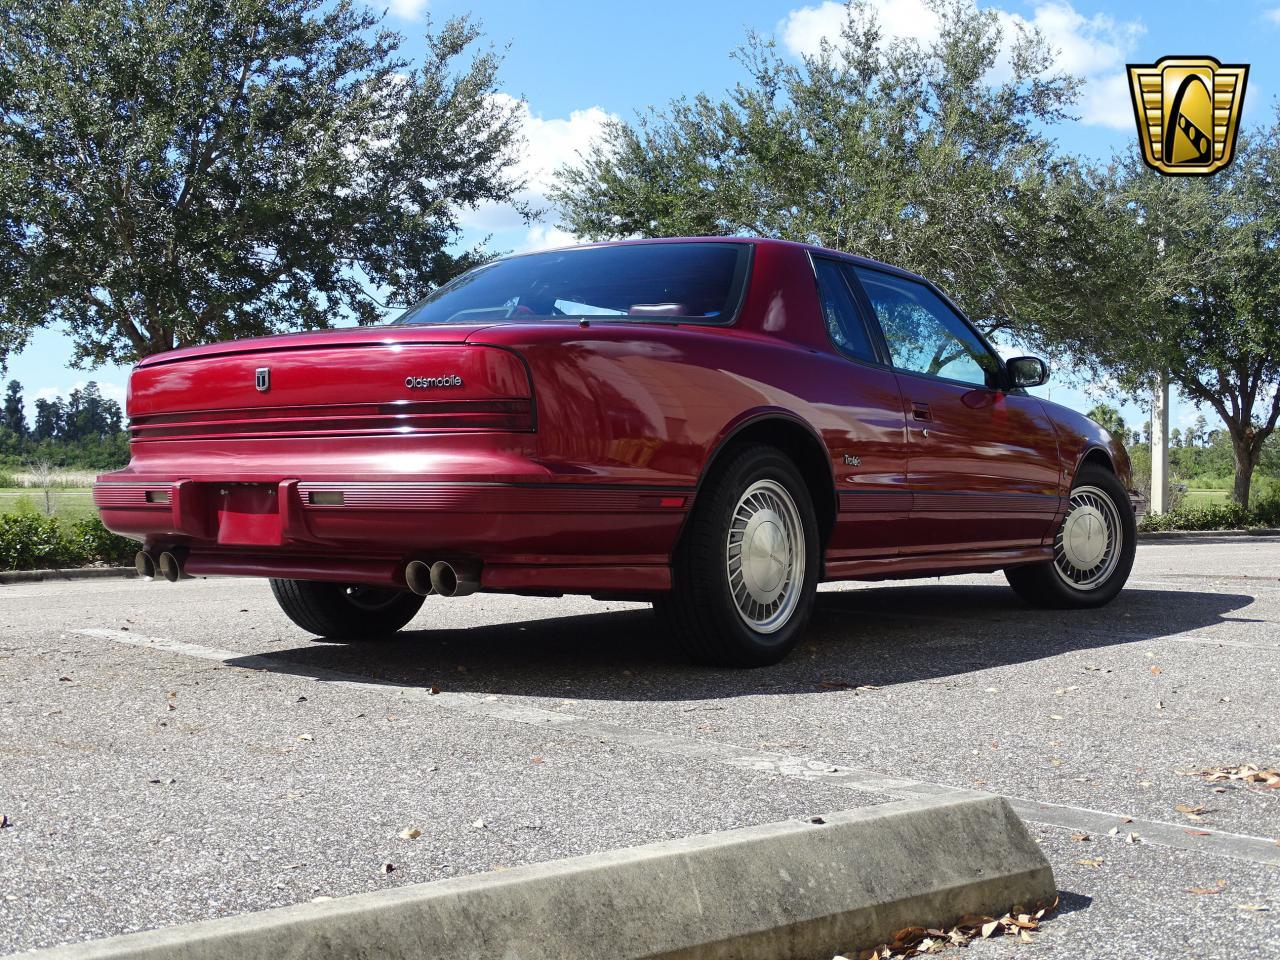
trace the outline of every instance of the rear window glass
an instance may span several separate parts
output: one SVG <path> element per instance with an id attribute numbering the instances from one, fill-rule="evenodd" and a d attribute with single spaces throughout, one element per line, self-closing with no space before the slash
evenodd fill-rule
<path id="1" fill-rule="evenodd" d="M 393 322 L 399 324 L 526 322 L 545 319 L 586 318 L 621 320 L 681 319 L 686 321 L 725 322 L 732 318 L 744 291 L 750 245 L 737 243 L 664 243 L 582 248 L 526 255 L 498 261 L 471 271 L 446 284 Z"/>

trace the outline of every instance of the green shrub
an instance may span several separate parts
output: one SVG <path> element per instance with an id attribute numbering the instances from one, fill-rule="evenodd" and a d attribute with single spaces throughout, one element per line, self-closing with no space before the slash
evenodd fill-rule
<path id="1" fill-rule="evenodd" d="M 55 518 L 26 513 L 0 514 L 0 569 L 12 570 L 54 568 L 71 565 L 77 562 L 71 553 L 63 527 Z"/>
<path id="2" fill-rule="evenodd" d="M 1208 531 L 1280 526 L 1280 496 L 1269 496 L 1255 501 L 1247 510 L 1234 503 L 1216 503 L 1192 507 L 1180 507 L 1160 515 L 1146 515 L 1140 526 L 1141 531 Z"/>
<path id="3" fill-rule="evenodd" d="M 4 471 L 0 471 L 0 488 L 15 488 L 20 486 L 17 478 L 13 475 Z"/>
<path id="4" fill-rule="evenodd" d="M 72 547 L 82 557 L 81 564 L 99 562 L 114 566 L 123 565 L 132 565 L 134 556 L 139 547 L 137 542 L 109 531 L 97 516 L 75 520 L 66 531 L 66 537 Z"/>
<path id="5" fill-rule="evenodd" d="M 53 517 L 46 517 L 36 513 L 0 513 L 0 570 L 46 569 L 82 566 L 92 563 L 105 563 L 111 565 L 129 565 L 137 548 L 135 542 L 108 531 L 97 517 L 85 518 L 66 524 Z"/>
<path id="6" fill-rule="evenodd" d="M 1263 496 L 1255 499 L 1251 502 L 1251 511 L 1255 525 L 1267 527 L 1280 527 L 1280 490 L 1274 490 Z"/>

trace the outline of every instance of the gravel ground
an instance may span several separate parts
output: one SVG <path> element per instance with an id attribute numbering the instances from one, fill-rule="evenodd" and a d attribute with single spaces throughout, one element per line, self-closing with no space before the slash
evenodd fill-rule
<path id="1" fill-rule="evenodd" d="M 976 944 L 969 956 L 1155 957 L 1280 956 L 1280 845 L 1280 794 L 1230 783 L 1225 792 L 1177 771 L 1280 759 L 1280 543 L 1247 540 L 1142 545 L 1130 588 L 1107 609 L 1068 615 L 1029 610 L 995 576 L 824 588 L 810 639 L 782 666 L 745 673 L 688 667 L 658 634 L 647 607 L 574 598 L 543 600 L 485 596 L 428 602 L 408 633 L 389 643 L 349 646 L 309 643 L 277 610 L 264 583 L 218 580 L 166 585 L 111 580 L 0 586 L 0 811 L 13 825 L 0 831 L 0 953 L 884 801 L 892 796 L 823 778 L 833 766 L 896 778 L 989 790 L 1123 828 L 1124 819 L 1175 825 L 1131 845 L 1096 828 L 1084 842 L 1068 827 L 1031 823 L 1056 871 L 1064 907 L 1028 947 L 1008 942 Z M 1203 852 L 1189 830 L 1224 831 L 1260 838 L 1234 858 Z M 175 649 L 146 648 L 147 637 L 177 641 Z M 746 770 L 733 756 L 773 758 Z M 397 837 L 410 825 L 424 831 L 414 842 Z M 1176 807 L 1206 807 L 1194 822 Z"/>

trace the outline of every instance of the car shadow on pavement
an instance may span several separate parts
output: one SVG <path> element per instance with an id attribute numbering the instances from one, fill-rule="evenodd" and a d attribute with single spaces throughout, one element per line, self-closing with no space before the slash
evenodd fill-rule
<path id="1" fill-rule="evenodd" d="M 1106 608 L 1080 611 L 1048 611 L 1028 607 L 1003 585 L 936 585 L 821 591 L 809 633 L 783 663 L 756 671 L 707 668 L 687 662 L 647 607 L 454 629 L 408 630 L 387 641 L 347 644 L 319 643 L 265 653 L 244 664 L 258 669 L 277 661 L 283 673 L 325 675 L 335 671 L 366 681 L 464 692 L 556 699 L 643 701 L 676 701 L 835 691 L 866 685 L 881 687 L 962 675 L 973 671 L 1206 630 L 1234 618 L 1228 616 L 1255 602 L 1249 594 L 1130 588 Z"/>

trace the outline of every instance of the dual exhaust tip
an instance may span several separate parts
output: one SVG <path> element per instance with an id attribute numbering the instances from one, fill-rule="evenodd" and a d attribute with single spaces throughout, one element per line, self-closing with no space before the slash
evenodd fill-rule
<path id="1" fill-rule="evenodd" d="M 148 581 L 160 578 L 172 583 L 187 578 L 185 570 L 186 550 L 176 549 L 155 555 L 145 551 L 139 551 L 135 556 L 135 565 L 139 578 Z"/>
<path id="2" fill-rule="evenodd" d="M 444 597 L 460 597 L 474 594 L 480 588 L 480 567 L 477 563 L 438 561 L 430 564 L 417 560 L 409 562 L 405 570 L 405 581 L 411 591 L 422 596 L 438 595 Z"/>
<path id="3" fill-rule="evenodd" d="M 439 561 L 430 564 L 417 560 L 409 562 L 405 570 L 406 584 L 414 593 L 423 596 L 461 597 L 473 594 L 480 588 L 480 567 L 478 563 Z M 185 571 L 186 551 L 179 548 L 156 555 L 144 550 L 135 554 L 135 567 L 140 579 L 150 581 L 160 578 L 172 583 L 188 578 Z"/>

